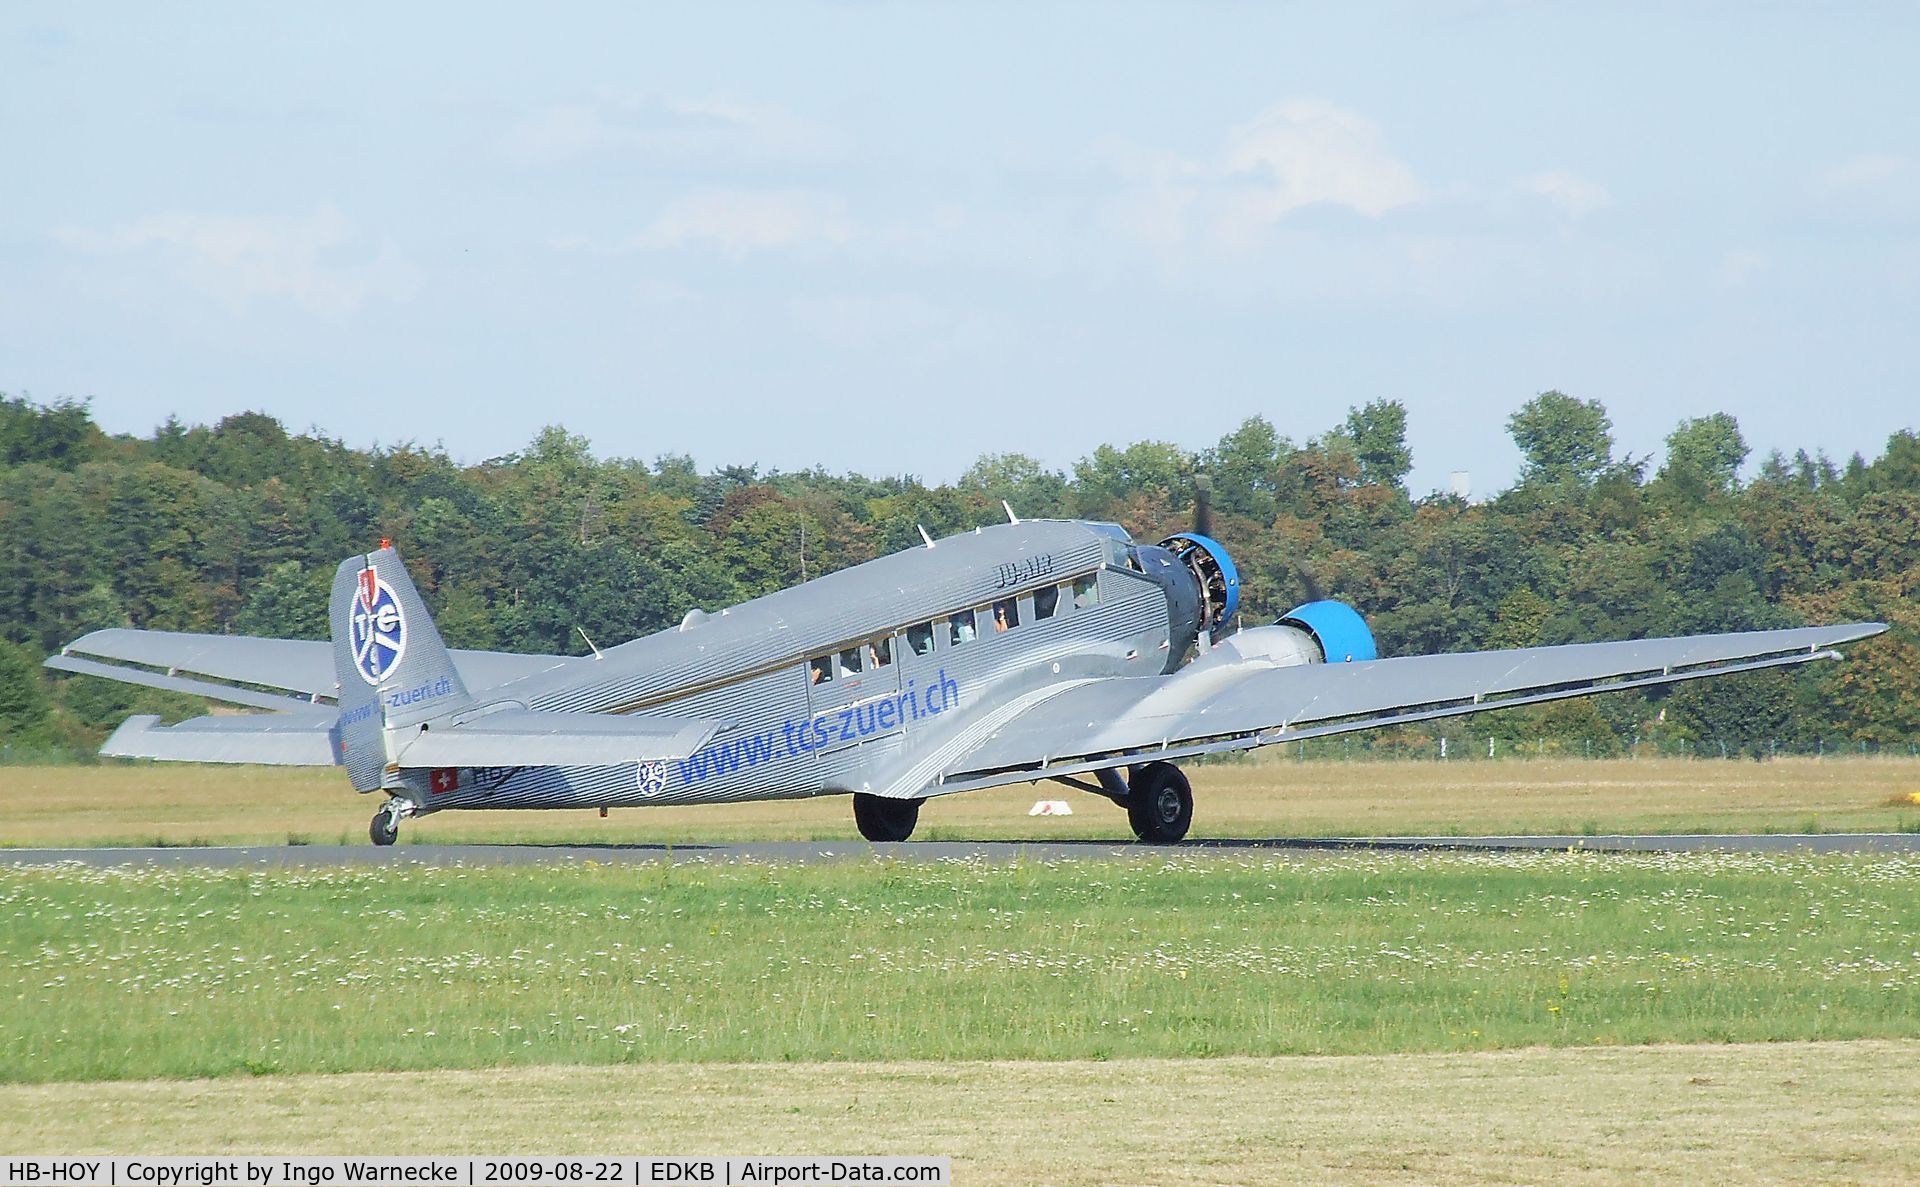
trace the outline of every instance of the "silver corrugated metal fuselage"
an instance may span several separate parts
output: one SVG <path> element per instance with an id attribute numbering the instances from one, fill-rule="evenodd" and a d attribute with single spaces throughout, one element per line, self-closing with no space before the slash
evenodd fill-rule
<path id="1" fill-rule="evenodd" d="M 508 767 L 460 769 L 453 780 L 423 772 L 402 773 L 390 789 L 413 799 L 419 810 L 630 806 L 730 802 L 862 791 L 901 798 L 929 794 L 947 759 L 1062 685 L 1086 679 L 1162 673 L 1178 640 L 1164 584 L 1128 567 L 1128 539 L 1118 527 L 1067 521 L 1032 521 L 990 527 L 860 565 L 608 650 L 601 657 L 477 693 L 479 700 L 542 710 L 573 710 L 721 719 L 729 723 L 706 748 L 686 759 L 608 767 Z M 888 638 L 893 662 L 817 685 L 809 678 L 811 658 Z M 943 618 L 952 612 L 987 607 L 1010 596 L 1018 599 L 1019 625 L 999 633 L 983 614 L 974 639 L 957 642 Z M 1098 602 L 1082 606 L 1063 593 L 1051 618 L 1036 617 L 1032 592 L 1086 576 L 1098 578 Z M 932 650 L 918 655 L 905 638 L 908 627 L 935 621 Z"/>

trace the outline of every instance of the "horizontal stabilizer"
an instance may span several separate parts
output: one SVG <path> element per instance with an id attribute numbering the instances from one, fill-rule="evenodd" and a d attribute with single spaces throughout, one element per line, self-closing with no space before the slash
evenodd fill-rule
<path id="1" fill-rule="evenodd" d="M 161 726 L 158 716 L 145 715 L 130 717 L 109 738 L 99 753 L 106 756 L 176 761 L 302 766 L 335 766 L 329 732 L 333 714 L 325 713 L 194 717 L 173 726 Z"/>
<path id="2" fill-rule="evenodd" d="M 405 768 L 496 766 L 591 766 L 685 758 L 702 748 L 725 723 L 715 720 L 517 709 L 505 709 L 484 714 L 457 725 L 435 722 L 412 728 L 391 730 L 389 743 L 398 765 Z"/>

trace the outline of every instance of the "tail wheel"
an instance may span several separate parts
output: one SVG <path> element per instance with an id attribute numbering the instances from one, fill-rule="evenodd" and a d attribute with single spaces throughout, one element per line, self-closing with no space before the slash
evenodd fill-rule
<path id="1" fill-rule="evenodd" d="M 900 799 L 855 793 L 853 799 L 855 821 L 862 836 L 871 842 L 901 842 L 909 839 L 917 823 L 918 812 L 923 801 L 912 799 Z"/>
<path id="2" fill-rule="evenodd" d="M 1139 840 L 1151 844 L 1172 844 L 1183 840 L 1192 825 L 1193 800 L 1189 781 L 1179 768 L 1168 762 L 1153 762 L 1131 769 L 1128 783 L 1129 793 L 1127 807 L 1129 822 Z"/>

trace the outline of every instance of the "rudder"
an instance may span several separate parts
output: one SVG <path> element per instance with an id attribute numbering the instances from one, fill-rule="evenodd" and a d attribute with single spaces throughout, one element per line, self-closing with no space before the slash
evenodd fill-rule
<path id="1" fill-rule="evenodd" d="M 357 790 L 370 791 L 383 786 L 389 759 L 386 730 L 415 725 L 473 703 L 436 627 L 398 555 L 389 544 L 378 551 L 344 560 L 336 572 L 329 603 L 340 713 L 334 729 L 334 748 Z"/>

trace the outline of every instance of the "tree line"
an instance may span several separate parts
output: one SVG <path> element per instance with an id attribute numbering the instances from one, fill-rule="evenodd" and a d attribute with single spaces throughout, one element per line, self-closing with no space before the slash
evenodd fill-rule
<path id="1" fill-rule="evenodd" d="M 1065 516 L 1117 521 L 1148 542 L 1190 526 L 1198 474 L 1210 479 L 1214 531 L 1242 569 L 1244 623 L 1270 621 L 1322 586 L 1367 615 L 1385 656 L 1877 618 L 1895 627 L 1839 664 L 1707 682 L 1668 694 L 1628 693 L 1369 737 L 1365 745 L 1424 747 L 1448 733 L 1464 748 L 1506 735 L 1611 754 L 1641 738 L 1729 743 L 1750 753 L 1786 742 L 1904 746 L 1920 735 L 1920 434 L 1896 432 L 1877 458 L 1771 453 L 1743 481 L 1749 451 L 1734 417 L 1721 413 L 1677 424 L 1660 465 L 1617 454 L 1603 405 L 1549 390 L 1524 403 L 1506 422 L 1525 464 L 1512 487 L 1483 502 L 1409 492 L 1405 406 L 1387 399 L 1356 408 L 1320 435 L 1296 442 L 1255 416 L 1199 451 L 1157 441 L 1101 446 L 1063 471 L 1017 451 L 982 456 L 951 486 L 897 476 L 700 468 L 685 454 L 599 458 L 585 438 L 549 426 L 518 452 L 469 465 L 415 442 L 356 450 L 316 429 L 295 433 L 267 414 L 243 411 L 209 427 L 169 420 L 144 437 L 103 433 L 84 403 L 0 397 L 0 740 L 17 752 L 88 752 L 126 712 L 198 713 L 198 703 L 85 678 L 54 679 L 37 661 L 82 633 L 109 625 L 324 639 L 328 587 L 337 562 L 387 536 L 398 546 L 451 646 L 574 654 L 673 625 L 691 608 L 714 609 L 918 543 L 920 525 L 937 536 L 1004 519 L 1003 499 L 1023 517 Z"/>

